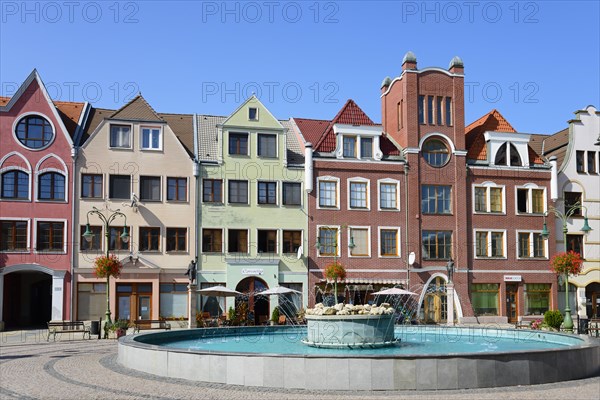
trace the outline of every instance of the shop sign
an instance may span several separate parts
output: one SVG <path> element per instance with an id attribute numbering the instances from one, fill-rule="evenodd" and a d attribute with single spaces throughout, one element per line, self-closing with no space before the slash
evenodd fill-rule
<path id="1" fill-rule="evenodd" d="M 241 274 L 244 275 L 263 275 L 264 273 L 264 269 L 258 268 L 245 268 L 241 270 Z"/>
<path id="2" fill-rule="evenodd" d="M 504 281 L 507 282 L 520 282 L 522 281 L 522 277 L 519 275 L 504 275 Z"/>

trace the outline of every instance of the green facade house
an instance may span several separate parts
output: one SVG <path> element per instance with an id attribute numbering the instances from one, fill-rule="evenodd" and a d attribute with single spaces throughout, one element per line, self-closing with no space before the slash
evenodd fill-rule
<path id="1" fill-rule="evenodd" d="M 248 301 L 250 315 L 256 324 L 265 323 L 280 300 L 277 296 L 256 296 L 255 293 L 278 286 L 284 286 L 301 292 L 303 296 L 291 295 L 285 302 L 287 306 L 294 305 L 288 313 L 306 305 L 307 287 L 306 251 L 307 245 L 306 229 L 308 221 L 304 183 L 304 160 L 301 147 L 289 121 L 278 121 L 256 97 L 252 96 L 228 117 L 197 115 L 198 157 L 200 164 L 198 238 L 199 242 L 198 281 L 200 289 L 220 285 L 245 293 L 237 299 Z M 223 313 L 236 304 L 233 298 L 205 298 L 198 302 L 200 309 L 213 315 Z"/>

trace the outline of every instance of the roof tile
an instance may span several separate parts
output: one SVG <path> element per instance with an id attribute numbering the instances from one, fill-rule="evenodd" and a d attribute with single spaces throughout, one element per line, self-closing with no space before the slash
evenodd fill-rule
<path id="1" fill-rule="evenodd" d="M 113 113 L 110 117 L 110 119 L 132 120 L 136 120 L 152 122 L 164 122 L 163 117 L 162 119 L 139 93 L 137 96 L 118 110 Z"/>

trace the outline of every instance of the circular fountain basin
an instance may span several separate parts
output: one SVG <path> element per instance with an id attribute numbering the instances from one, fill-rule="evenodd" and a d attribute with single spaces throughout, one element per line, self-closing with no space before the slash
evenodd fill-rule
<path id="1" fill-rule="evenodd" d="M 600 373 L 600 348 L 598 340 L 589 337 L 536 331 L 472 327 L 468 328 L 424 326 L 395 326 L 394 337 L 401 342 L 388 347 L 348 349 L 309 347 L 300 342 L 308 337 L 307 327 L 281 326 L 282 327 L 213 328 L 147 333 L 126 336 L 120 339 L 118 361 L 126 367 L 160 376 L 226 384 L 279 388 L 321 390 L 430 390 L 492 387 L 546 383 L 590 377 Z"/>
<path id="2" fill-rule="evenodd" d="M 352 349 L 384 347 L 394 345 L 397 341 L 394 336 L 394 314 L 389 315 L 306 315 L 307 325 L 307 337 L 302 342 L 310 346 L 324 348 L 347 348 Z"/>

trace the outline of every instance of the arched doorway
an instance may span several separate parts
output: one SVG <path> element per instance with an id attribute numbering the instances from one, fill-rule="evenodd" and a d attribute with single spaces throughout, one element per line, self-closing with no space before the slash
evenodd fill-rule
<path id="1" fill-rule="evenodd" d="M 270 317 L 269 314 L 270 304 L 268 296 L 256 296 L 256 294 L 265 290 L 268 289 L 268 285 L 261 279 L 256 277 L 248 277 L 239 282 L 235 290 L 236 290 L 247 295 L 247 296 L 236 298 L 236 309 L 240 301 L 247 301 L 248 305 L 248 311 L 249 319 L 253 317 L 254 322 L 256 325 L 266 323 Z"/>
<path id="2" fill-rule="evenodd" d="M 10 273 L 4 275 L 3 294 L 3 319 L 7 329 L 24 328 L 34 328 L 45 327 L 47 322 L 52 319 L 52 276 L 43 272 L 35 271 L 19 271 Z"/>
<path id="3" fill-rule="evenodd" d="M 585 289 L 586 299 L 586 312 L 588 319 L 593 319 L 600 318 L 600 283 L 594 282 L 587 285 Z"/>
<path id="4" fill-rule="evenodd" d="M 441 323 L 447 320 L 447 305 L 446 282 L 442 277 L 438 276 L 431 281 L 427 287 L 423 300 L 424 318 L 426 323 Z"/>

